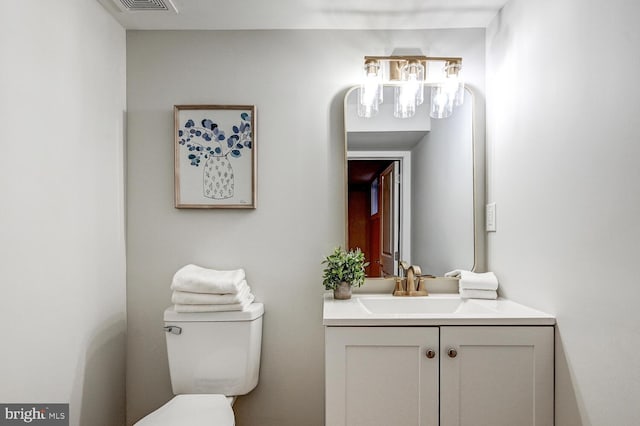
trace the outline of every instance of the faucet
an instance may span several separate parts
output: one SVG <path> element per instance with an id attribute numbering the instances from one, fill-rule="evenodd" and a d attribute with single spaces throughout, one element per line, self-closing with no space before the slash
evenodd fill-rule
<path id="1" fill-rule="evenodd" d="M 406 278 L 398 277 L 396 279 L 396 285 L 393 294 L 395 296 L 428 296 L 424 283 L 425 279 L 422 275 L 421 268 L 416 265 L 412 265 L 406 268 L 407 262 L 400 262 L 401 269 Z M 417 286 L 415 285 L 417 280 Z"/>

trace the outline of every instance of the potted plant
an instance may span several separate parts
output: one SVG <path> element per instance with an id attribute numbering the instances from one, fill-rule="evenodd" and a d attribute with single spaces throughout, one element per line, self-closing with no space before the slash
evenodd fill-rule
<path id="1" fill-rule="evenodd" d="M 326 290 L 333 290 L 335 299 L 350 299 L 352 286 L 360 287 L 364 284 L 365 274 L 365 267 L 369 265 L 365 260 L 364 255 L 360 249 L 346 251 L 340 247 L 337 247 L 332 254 L 326 257 L 322 264 L 326 264 L 323 275 L 323 283 Z"/>

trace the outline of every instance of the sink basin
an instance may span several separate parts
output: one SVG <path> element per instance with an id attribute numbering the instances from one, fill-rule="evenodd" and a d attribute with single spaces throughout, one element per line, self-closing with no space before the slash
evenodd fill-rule
<path id="1" fill-rule="evenodd" d="M 388 297 L 390 298 L 359 298 L 358 300 L 366 310 L 374 314 L 414 314 L 427 313 L 436 314 L 453 313 L 460 309 L 463 302 L 460 298 L 455 298 L 445 299 L 421 298 Z"/>
<path id="2" fill-rule="evenodd" d="M 391 297 L 371 298 L 357 298 L 358 302 L 362 305 L 365 310 L 372 314 L 381 314 L 408 315 L 420 314 L 424 315 L 441 314 L 484 314 L 495 313 L 495 310 L 477 303 L 472 300 L 464 300 L 457 297 L 444 298 L 422 297 Z"/>

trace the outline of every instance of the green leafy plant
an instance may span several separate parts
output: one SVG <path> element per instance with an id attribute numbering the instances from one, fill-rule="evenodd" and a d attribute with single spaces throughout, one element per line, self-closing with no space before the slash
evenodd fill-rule
<path id="1" fill-rule="evenodd" d="M 365 267 L 369 265 L 365 260 L 364 253 L 359 249 L 347 251 L 338 246 L 331 255 L 326 257 L 322 264 L 326 264 L 323 275 L 323 283 L 326 290 L 335 290 L 341 282 L 346 282 L 356 287 L 360 287 L 364 284 L 365 274 Z"/>

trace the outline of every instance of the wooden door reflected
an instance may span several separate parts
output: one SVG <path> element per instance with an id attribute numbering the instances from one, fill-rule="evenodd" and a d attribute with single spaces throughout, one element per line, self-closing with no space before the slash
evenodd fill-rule
<path id="1" fill-rule="evenodd" d="M 397 268 L 396 254 L 398 249 L 398 214 L 399 206 L 398 191 L 396 187 L 398 161 L 382 159 L 380 160 L 349 160 L 348 167 L 349 176 L 348 189 L 348 249 L 361 248 L 369 265 L 366 270 L 367 277 L 382 277 L 386 275 L 395 275 Z"/>

